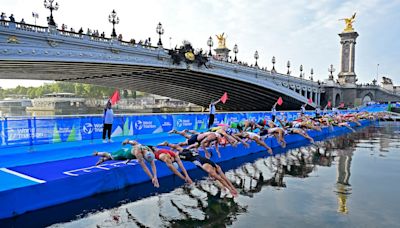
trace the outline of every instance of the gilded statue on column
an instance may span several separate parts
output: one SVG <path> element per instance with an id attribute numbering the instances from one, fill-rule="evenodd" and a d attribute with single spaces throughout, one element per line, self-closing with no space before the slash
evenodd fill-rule
<path id="1" fill-rule="evenodd" d="M 340 19 L 338 20 L 344 20 L 346 25 L 345 30 L 344 28 L 344 32 L 353 32 L 354 30 L 352 25 L 355 20 L 356 13 L 355 13 L 351 16 L 353 17 Z"/>
<path id="2" fill-rule="evenodd" d="M 224 33 L 220 34 L 222 35 L 216 35 L 216 36 L 218 40 L 218 48 L 226 48 L 226 37 L 224 37 Z"/>

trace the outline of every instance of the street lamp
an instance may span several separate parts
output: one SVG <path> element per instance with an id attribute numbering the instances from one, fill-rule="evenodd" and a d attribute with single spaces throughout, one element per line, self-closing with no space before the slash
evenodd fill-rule
<path id="1" fill-rule="evenodd" d="M 314 71 L 313 73 L 313 68 L 311 68 L 311 73 L 310 71 L 311 77 L 310 75 L 310 80 L 313 81 L 313 77 Z"/>
<path id="2" fill-rule="evenodd" d="M 211 36 L 210 36 L 208 40 L 207 39 L 207 44 L 209 47 L 209 54 L 207 55 L 212 56 L 211 48 L 213 45 L 213 40 Z"/>
<path id="3" fill-rule="evenodd" d="M 164 27 L 163 29 L 162 25 L 160 21 L 156 28 L 156 31 L 159 35 L 159 40 L 157 45 L 160 47 L 162 47 L 161 35 L 165 34 L 164 33 Z"/>
<path id="4" fill-rule="evenodd" d="M 115 24 L 118 24 L 119 22 L 119 17 L 117 17 L 117 15 L 114 9 L 109 16 L 109 22 L 113 24 L 113 28 L 111 36 L 112 38 L 116 38 L 117 36 L 115 29 Z"/>
<path id="5" fill-rule="evenodd" d="M 300 78 L 303 78 L 303 74 L 302 73 L 303 69 L 303 65 L 300 65 Z"/>
<path id="6" fill-rule="evenodd" d="M 55 3 L 55 5 L 53 5 L 54 0 L 44 0 L 44 7 L 50 10 L 50 14 L 51 13 L 48 21 L 48 25 L 55 26 L 56 26 L 55 22 L 53 18 L 52 12 L 54 11 L 52 10 L 57 11 L 59 7 L 58 3 Z"/>
<path id="7" fill-rule="evenodd" d="M 378 77 L 379 70 L 378 72 L 379 68 L 379 62 L 377 65 L 377 69 L 376 73 L 377 71 L 376 76 L 376 80 L 378 83 L 379 79 L 379 75 Z"/>
<path id="8" fill-rule="evenodd" d="M 287 75 L 290 75 L 290 61 L 288 61 L 287 64 L 288 72 L 287 70 Z"/>
<path id="9" fill-rule="evenodd" d="M 238 49 L 237 43 L 236 45 L 235 43 L 233 50 L 233 51 L 235 55 L 234 60 L 235 64 L 237 61 L 237 54 L 239 50 Z"/>
<path id="10" fill-rule="evenodd" d="M 329 79 L 330 80 L 334 81 L 332 80 L 334 80 L 333 72 L 335 72 L 335 68 L 333 67 L 333 63 L 332 65 L 331 63 L 330 68 L 328 68 L 328 72 L 330 72 Z"/>
<path id="11" fill-rule="evenodd" d="M 256 61 L 255 63 L 255 67 L 258 67 L 258 65 L 257 61 L 259 57 L 258 51 L 255 51 L 254 56 L 254 57 Z"/>
<path id="12" fill-rule="evenodd" d="M 38 13 L 34 12 L 32 12 L 32 17 L 34 18 L 35 22 L 35 27 L 36 25 L 36 19 L 40 18 L 39 17 Z"/>
<path id="13" fill-rule="evenodd" d="M 273 66 L 271 72 L 276 72 L 274 65 L 275 65 L 276 61 L 275 56 L 272 57 L 272 62 Z"/>

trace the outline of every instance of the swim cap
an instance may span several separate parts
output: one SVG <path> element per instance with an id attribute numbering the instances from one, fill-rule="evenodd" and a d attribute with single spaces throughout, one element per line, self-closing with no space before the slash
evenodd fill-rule
<path id="1" fill-rule="evenodd" d="M 227 140 L 223 137 L 221 138 L 219 138 L 218 142 L 219 140 L 219 144 L 224 145 L 228 144 L 227 143 Z"/>
<path id="2" fill-rule="evenodd" d="M 237 128 L 238 124 L 237 122 L 233 122 L 230 124 L 230 128 Z"/>
<path id="3" fill-rule="evenodd" d="M 149 162 L 153 161 L 155 158 L 155 157 L 154 153 L 153 153 L 149 151 L 147 151 L 144 156 L 144 159 Z"/>

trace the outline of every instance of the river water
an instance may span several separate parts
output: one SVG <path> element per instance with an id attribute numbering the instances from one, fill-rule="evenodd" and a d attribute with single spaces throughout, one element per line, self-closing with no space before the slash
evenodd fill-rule
<path id="1" fill-rule="evenodd" d="M 42 220 L 38 225 L 50 224 L 54 227 L 259 227 L 400 227 L 400 123 L 381 123 L 376 125 L 364 128 L 354 133 L 320 141 L 316 145 L 293 148 L 273 157 L 264 157 L 260 154 L 253 155 L 222 165 L 229 179 L 234 182 L 240 192 L 240 196 L 234 199 L 214 186 L 212 181 L 203 178 L 198 180 L 191 186 L 170 186 L 158 194 L 138 196 L 138 192 L 151 191 L 152 185 L 131 187 L 117 192 L 105 194 L 33 214 L 30 219 Z M 160 180 L 161 185 L 168 186 L 169 180 Z M 203 174 L 189 173 L 194 176 Z"/>

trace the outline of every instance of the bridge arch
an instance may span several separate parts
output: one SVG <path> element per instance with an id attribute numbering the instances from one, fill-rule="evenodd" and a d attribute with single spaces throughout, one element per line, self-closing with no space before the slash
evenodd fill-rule
<path id="1" fill-rule="evenodd" d="M 365 105 L 369 102 L 373 100 L 374 98 L 372 93 L 370 92 L 365 95 L 364 96 L 362 99 L 362 104 Z"/>
<path id="2" fill-rule="evenodd" d="M 341 98 L 340 94 L 336 94 L 335 99 L 335 106 L 338 106 L 340 104 L 341 100 Z"/>
<path id="3" fill-rule="evenodd" d="M 252 111 L 270 110 L 277 99 L 282 96 L 284 102 L 281 109 L 295 109 L 308 99 L 303 88 L 312 87 L 314 91 L 321 87 L 318 83 L 284 74 L 276 73 L 255 67 L 250 67 L 234 63 L 209 58 L 207 64 L 199 65 L 189 61 L 174 62 L 170 51 L 161 47 L 152 47 L 106 38 L 102 38 L 44 27 L 6 21 L 0 25 L 0 40 L 3 40 L 0 52 L 0 79 L 25 79 L 50 80 L 83 83 L 141 91 L 170 97 L 207 107 L 210 100 L 220 97 L 225 91 L 229 93 L 229 101 L 221 107 L 226 110 L 237 111 Z M 314 107 L 318 101 L 309 104 Z"/>

